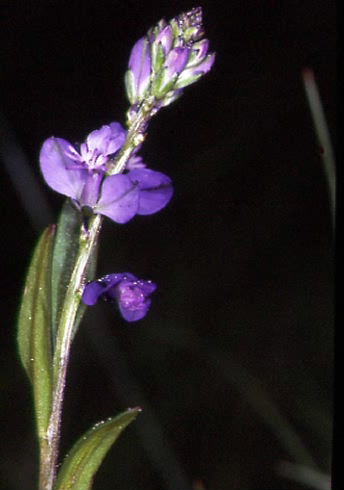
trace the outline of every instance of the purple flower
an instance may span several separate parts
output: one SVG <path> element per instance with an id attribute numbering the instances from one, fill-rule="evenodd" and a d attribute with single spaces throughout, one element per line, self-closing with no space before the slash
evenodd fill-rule
<path id="1" fill-rule="evenodd" d="M 82 299 L 85 304 L 91 306 L 95 305 L 99 298 L 112 302 L 117 302 L 121 314 L 126 321 L 133 322 L 142 319 L 147 313 L 150 307 L 151 303 L 150 295 L 156 290 L 156 284 L 151 281 L 142 280 L 130 273 L 114 273 L 103 277 L 86 285 L 84 290 Z"/>
<path id="2" fill-rule="evenodd" d="M 82 206 L 87 206 L 92 207 L 98 200 L 100 186 L 107 169 L 106 165 L 110 157 L 115 155 L 124 143 L 126 135 L 126 132 L 119 123 L 114 122 L 90 133 L 87 137 L 85 142 L 81 144 L 79 151 L 67 141 L 61 138 L 50 137 L 43 144 L 40 154 L 40 166 L 45 180 L 50 187 L 56 191 L 71 198 L 76 201 Z"/>
<path id="3" fill-rule="evenodd" d="M 173 190 L 170 178 L 163 174 L 146 168 L 141 158 L 134 154 L 128 161 L 130 171 L 125 174 L 106 175 L 108 161 L 116 154 L 123 144 L 126 136 L 126 132 L 119 123 L 112 123 L 90 133 L 85 142 L 81 144 L 79 150 L 62 138 L 51 137 L 44 142 L 40 154 L 40 165 L 44 178 L 50 187 L 56 191 L 71 198 L 81 208 L 85 206 L 92 209 L 93 213 L 105 215 L 117 223 L 125 223 L 131 219 L 137 214 L 152 214 L 165 207 L 172 197 Z"/>

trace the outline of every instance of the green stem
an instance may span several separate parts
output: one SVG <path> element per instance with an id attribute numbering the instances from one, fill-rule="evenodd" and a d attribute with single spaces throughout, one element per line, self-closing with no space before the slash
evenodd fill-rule
<path id="1" fill-rule="evenodd" d="M 39 482 L 39 490 L 52 490 L 56 475 L 56 467 L 57 463 L 63 401 L 67 370 L 73 335 L 73 329 L 78 309 L 80 304 L 82 291 L 84 285 L 86 274 L 90 259 L 96 247 L 99 233 L 101 227 L 102 219 L 100 215 L 96 215 L 91 218 L 87 233 L 82 226 L 80 237 L 79 252 L 71 278 L 67 291 L 59 326 L 53 364 L 54 373 L 53 386 L 53 395 L 52 410 L 47 431 L 45 440 L 41 447 L 41 462 Z"/>
<path id="2" fill-rule="evenodd" d="M 125 142 L 117 157 L 113 162 L 107 173 L 108 175 L 112 175 L 123 172 L 123 171 L 128 160 L 136 147 L 144 141 L 146 135 L 145 134 L 148 122 L 154 114 L 154 99 L 149 100 L 143 102 L 135 117 L 130 125 Z"/>

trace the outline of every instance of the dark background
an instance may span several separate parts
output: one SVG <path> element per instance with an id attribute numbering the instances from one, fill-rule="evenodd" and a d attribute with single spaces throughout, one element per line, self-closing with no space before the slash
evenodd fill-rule
<path id="1" fill-rule="evenodd" d="M 123 227 L 107 220 L 101 240 L 98 274 L 126 271 L 157 281 L 159 287 L 146 320 L 128 326 L 109 305 L 101 304 L 88 313 L 75 341 L 66 397 L 62 449 L 64 454 L 76 438 L 94 423 L 131 406 L 141 405 L 145 410 L 111 450 L 94 483 L 94 490 L 203 490 L 303 489 L 309 487 L 281 476 L 281 461 L 295 462 L 330 472 L 332 391 L 332 232 L 327 189 L 321 158 L 301 80 L 302 68 L 314 69 L 333 141 L 335 137 L 335 51 L 336 39 L 334 2 L 316 0 L 294 1 L 234 1 L 203 1 L 206 34 L 218 56 L 213 71 L 198 83 L 186 89 L 183 97 L 153 119 L 142 153 L 149 166 L 172 176 L 176 194 L 168 207 L 157 215 L 136 218 Z M 163 16 L 168 19 L 196 5 L 187 1 L 140 1 L 14 0 L 0 3 L 2 65 L 0 78 L 2 218 L 1 243 L 1 427 L 0 488 L 6 490 L 35 490 L 37 463 L 30 389 L 15 349 L 15 322 L 17 307 L 28 261 L 37 236 L 49 222 L 55 222 L 64 198 L 46 187 L 38 169 L 38 153 L 43 140 L 52 135 L 80 142 L 90 131 L 114 120 L 124 123 L 127 104 L 122 81 L 132 44 Z"/>

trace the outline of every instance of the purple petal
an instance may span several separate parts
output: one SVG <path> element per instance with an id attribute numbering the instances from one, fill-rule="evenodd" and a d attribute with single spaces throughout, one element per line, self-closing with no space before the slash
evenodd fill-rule
<path id="1" fill-rule="evenodd" d="M 79 199 L 80 206 L 88 206 L 92 208 L 97 202 L 99 197 L 99 192 L 104 173 L 102 172 L 89 172 L 86 181 L 81 195 Z"/>
<path id="2" fill-rule="evenodd" d="M 134 217 L 137 212 L 138 208 L 139 193 L 137 185 L 131 181 L 127 175 L 117 174 L 112 176 L 106 177 L 103 183 L 101 191 L 101 196 L 96 206 L 94 206 L 94 212 L 104 215 L 118 223 L 125 223 Z"/>
<path id="3" fill-rule="evenodd" d="M 104 276 L 100 279 L 106 286 L 104 290 L 104 294 L 106 298 L 112 300 L 117 299 L 116 289 L 117 285 L 123 281 L 123 280 L 127 281 L 136 281 L 138 278 L 134 275 L 128 272 L 122 273 L 114 273 Z"/>
<path id="4" fill-rule="evenodd" d="M 202 39 L 197 45 L 198 53 L 197 55 L 198 59 L 202 59 L 207 53 L 209 48 L 209 41 L 206 39 Z M 196 45 L 194 45 L 193 48 L 196 48 Z"/>
<path id="5" fill-rule="evenodd" d="M 145 168 L 146 166 L 146 165 L 143 161 L 142 156 L 132 155 L 127 162 L 126 167 L 127 170 L 131 170 L 139 168 Z"/>
<path id="6" fill-rule="evenodd" d="M 156 289 L 156 285 L 150 281 L 138 280 L 134 281 L 126 280 L 122 280 L 116 288 L 116 292 L 119 308 L 122 315 L 127 321 L 132 322 L 142 319 L 147 313 L 151 304 L 151 300 L 147 297 Z"/>
<path id="7" fill-rule="evenodd" d="M 92 131 L 88 136 L 86 141 L 88 146 L 89 150 L 97 150 L 105 156 L 110 155 L 116 152 L 123 144 L 126 136 L 126 132 L 120 123 L 114 122 L 108 125 L 104 125 L 99 129 Z"/>
<path id="8" fill-rule="evenodd" d="M 185 66 L 188 60 L 189 54 L 189 48 L 185 47 L 176 47 L 170 51 L 166 59 L 165 65 L 166 71 L 166 75 L 169 81 L 175 74 L 181 73 Z"/>
<path id="9" fill-rule="evenodd" d="M 207 54 L 209 47 L 209 41 L 206 39 L 202 39 L 202 40 L 196 43 L 192 46 L 192 61 L 189 60 L 188 64 L 188 68 L 195 65 L 204 59 L 204 58 Z"/>
<path id="10" fill-rule="evenodd" d="M 82 301 L 87 305 L 92 306 L 96 304 L 99 298 L 104 292 L 104 290 L 106 287 L 102 282 L 98 281 L 93 281 L 85 286 L 82 298 Z"/>
<path id="11" fill-rule="evenodd" d="M 101 278 L 91 282 L 85 286 L 82 298 L 82 300 L 86 305 L 92 306 L 96 304 L 100 296 L 104 295 L 111 299 L 115 299 L 115 294 L 111 292 L 111 288 L 114 288 L 118 283 L 124 279 L 136 280 L 137 279 L 133 274 L 129 273 L 115 273 L 113 274 L 109 274 Z"/>
<path id="12" fill-rule="evenodd" d="M 165 55 L 169 52 L 172 46 L 173 40 L 173 33 L 172 28 L 170 25 L 166 25 L 157 36 L 154 42 L 156 43 L 160 43 L 163 47 Z"/>
<path id="13" fill-rule="evenodd" d="M 200 74 L 204 74 L 208 72 L 212 67 L 214 63 L 215 59 L 215 53 L 210 53 L 212 54 L 207 55 L 204 60 L 197 65 L 186 70 L 187 74 L 189 74 L 189 69 L 191 74 L 195 74 L 193 75 Z"/>
<path id="14" fill-rule="evenodd" d="M 135 86 L 137 94 L 142 97 L 149 84 L 151 69 L 151 58 L 149 46 L 149 43 L 146 37 L 142 37 L 137 41 L 132 49 L 128 65 L 133 74 L 135 82 Z"/>
<path id="15" fill-rule="evenodd" d="M 143 293 L 147 296 L 151 294 L 157 289 L 157 285 L 153 282 L 149 280 L 150 281 L 143 280 L 139 280 L 140 287 Z"/>
<path id="16" fill-rule="evenodd" d="M 50 137 L 44 142 L 40 152 L 39 161 L 40 159 L 40 166 L 44 179 L 51 188 L 62 194 L 77 200 L 79 199 L 88 176 L 88 172 L 86 169 L 74 168 L 78 165 L 80 168 L 81 163 L 72 159 L 70 155 L 75 154 L 77 159 L 78 155 L 73 146 L 67 141 L 61 138 Z"/>
<path id="17" fill-rule="evenodd" d="M 171 179 L 167 176 L 165 174 L 148 169 L 134 169 L 127 174 L 130 179 L 133 183 L 137 182 L 139 189 L 139 202 L 137 214 L 144 215 L 149 215 L 157 212 L 166 206 L 170 200 L 173 194 L 173 189 Z"/>
<path id="18" fill-rule="evenodd" d="M 196 65 L 192 65 L 184 70 L 179 76 L 177 81 L 175 87 L 182 88 L 195 82 L 211 69 L 215 60 L 215 53 L 211 53 L 205 57 L 203 61 L 202 61 Z"/>
<path id="19" fill-rule="evenodd" d="M 119 309 L 121 314 L 126 321 L 131 322 L 137 321 L 145 317 L 148 312 L 149 309 L 151 304 L 151 299 L 147 298 L 144 303 L 142 303 L 141 307 L 137 309 L 131 309 L 125 306 L 121 303 L 119 303 Z"/>

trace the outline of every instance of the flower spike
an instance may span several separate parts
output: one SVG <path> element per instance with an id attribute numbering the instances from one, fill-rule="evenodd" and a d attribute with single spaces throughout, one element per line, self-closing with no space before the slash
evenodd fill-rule
<path id="1" fill-rule="evenodd" d="M 215 53 L 208 53 L 209 41 L 203 38 L 204 32 L 202 21 L 202 10 L 200 6 L 174 18 L 168 23 L 163 19 L 154 27 L 149 30 L 146 36 L 137 41 L 132 50 L 129 62 L 128 70 L 125 76 L 125 80 L 128 99 L 132 105 L 128 112 L 130 122 L 139 105 L 145 100 L 153 100 L 156 109 L 169 104 L 181 94 L 181 89 L 195 82 L 212 68 L 215 58 Z"/>

